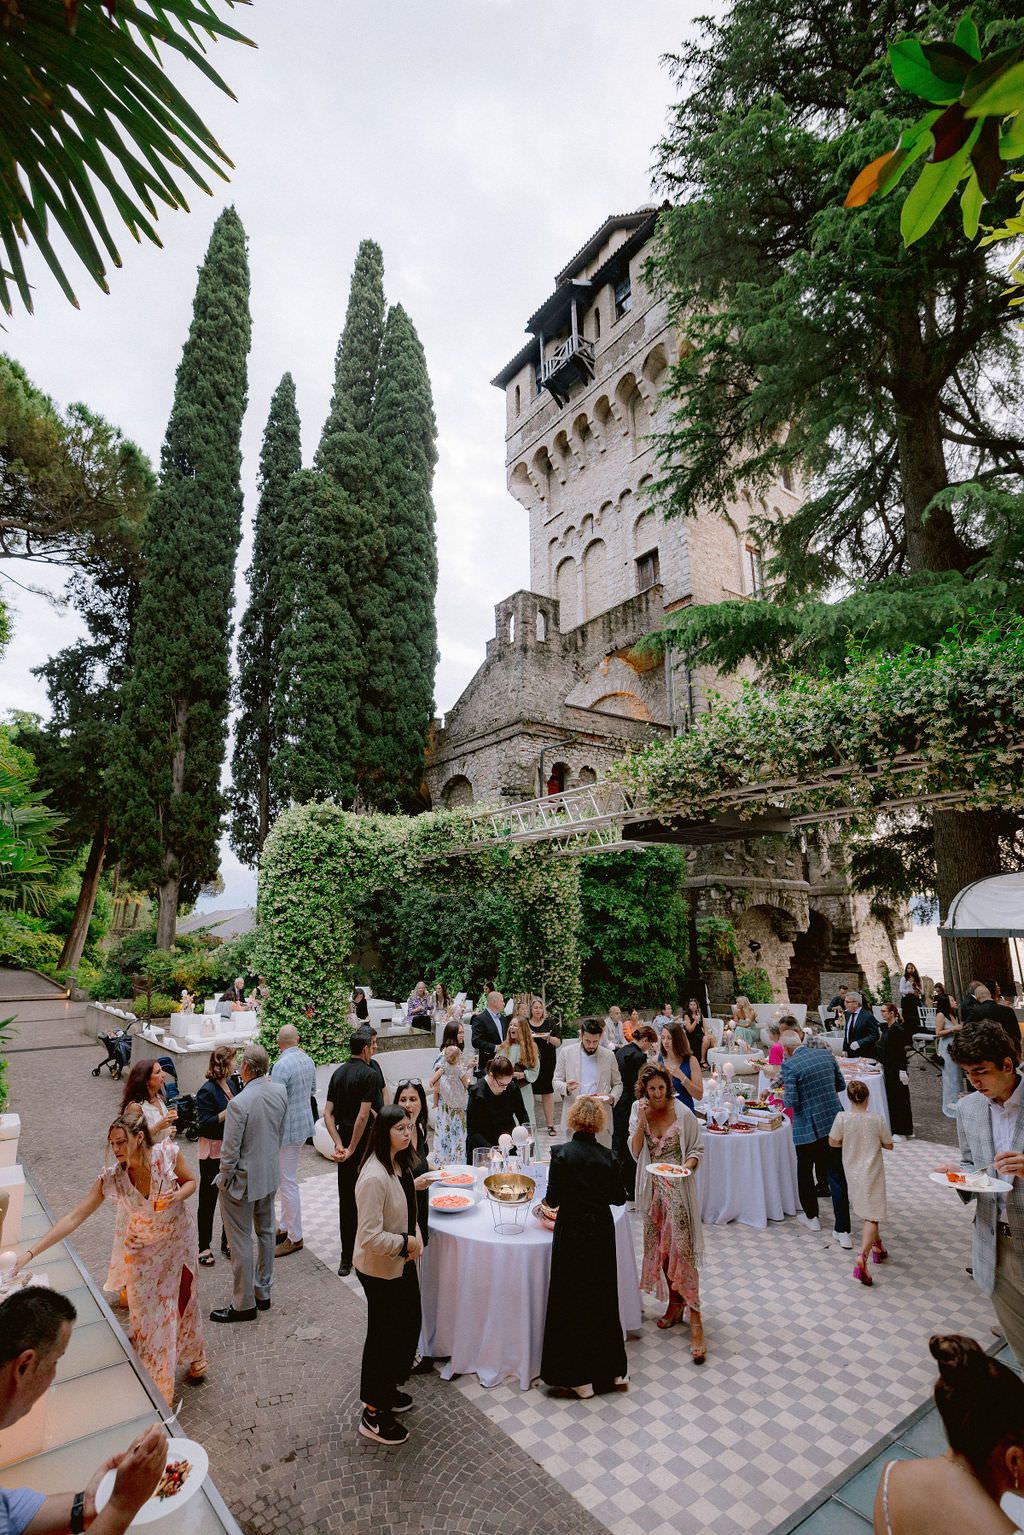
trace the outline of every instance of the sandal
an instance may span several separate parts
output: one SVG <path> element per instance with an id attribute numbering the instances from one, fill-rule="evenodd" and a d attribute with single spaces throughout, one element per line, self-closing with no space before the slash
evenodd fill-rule
<path id="1" fill-rule="evenodd" d="M 692 1362 L 696 1365 L 703 1365 L 706 1359 L 706 1347 L 701 1324 L 698 1321 L 695 1325 L 700 1335 L 698 1342 L 695 1338 L 690 1349 Z"/>
<path id="2" fill-rule="evenodd" d="M 670 1303 L 665 1313 L 657 1322 L 658 1328 L 663 1330 L 671 1328 L 680 1321 L 685 1307 L 681 1304 L 674 1305 Z"/>
<path id="3" fill-rule="evenodd" d="M 872 1260 L 876 1265 L 887 1260 L 889 1256 L 886 1248 L 880 1243 L 872 1245 Z"/>
<path id="4" fill-rule="evenodd" d="M 205 1357 L 200 1360 L 193 1362 L 189 1369 L 187 1378 L 191 1381 L 196 1382 L 204 1380 L 208 1371 L 208 1365 Z"/>
<path id="5" fill-rule="evenodd" d="M 215 1258 L 208 1248 L 199 1254 L 198 1261 L 201 1266 L 208 1267 L 215 1265 Z"/>
<path id="6" fill-rule="evenodd" d="M 873 1280 L 862 1260 L 858 1260 L 853 1269 L 853 1277 L 863 1285 L 869 1287 L 873 1285 Z"/>

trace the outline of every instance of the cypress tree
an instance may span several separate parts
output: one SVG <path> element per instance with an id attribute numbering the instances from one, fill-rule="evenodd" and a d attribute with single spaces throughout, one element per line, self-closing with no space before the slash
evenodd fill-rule
<path id="1" fill-rule="evenodd" d="M 161 457 L 160 481 L 143 543 L 146 558 L 118 743 L 112 768 L 115 828 L 127 871 L 158 893 L 157 944 L 163 949 L 173 944 L 178 903 L 193 896 L 218 871 L 217 843 L 226 804 L 219 782 L 225 755 L 230 691 L 229 656 L 234 569 L 242 512 L 240 435 L 247 391 L 246 360 L 250 344 L 249 277 L 244 228 L 233 207 L 218 218 L 197 283 L 192 322 L 177 372 L 175 395 Z"/>
<path id="2" fill-rule="evenodd" d="M 282 560 L 287 539 L 285 504 L 290 480 L 301 468 L 300 424 L 293 377 L 286 372 L 273 395 L 263 438 L 259 475 L 260 496 L 255 521 L 253 556 L 247 575 L 249 601 L 239 631 L 237 696 L 240 709 L 232 761 L 232 802 L 231 843 L 242 862 L 256 865 L 271 824 L 281 805 L 272 792 L 270 765 L 277 745 L 273 704 L 279 665 L 280 640 L 291 598 L 290 566 Z"/>
<path id="3" fill-rule="evenodd" d="M 422 785 L 425 742 L 433 710 L 433 685 L 437 654 L 435 603 L 437 571 L 434 507 L 431 492 L 436 458 L 436 428 L 429 377 L 421 343 L 407 312 L 399 304 L 389 309 L 383 340 L 373 416 L 373 432 L 380 451 L 384 497 L 381 506 L 386 558 L 380 581 L 380 632 L 373 671 L 361 696 L 360 720 L 365 794 L 378 808 L 412 808 Z"/>
<path id="4" fill-rule="evenodd" d="M 371 423 L 385 319 L 382 249 L 375 241 L 363 240 L 359 246 L 354 267 L 344 328 L 336 351 L 334 392 L 321 440 L 321 452 L 329 436 L 343 429 L 365 432 Z"/>

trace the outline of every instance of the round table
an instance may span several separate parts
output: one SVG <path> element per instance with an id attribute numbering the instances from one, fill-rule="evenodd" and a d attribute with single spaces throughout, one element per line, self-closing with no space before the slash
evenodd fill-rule
<path id="1" fill-rule="evenodd" d="M 890 1126 L 888 1103 L 883 1074 L 880 1070 L 877 1074 L 865 1075 L 860 1078 L 867 1085 L 869 1092 L 868 1112 L 881 1116 L 887 1131 Z M 839 1098 L 844 1110 L 850 1109 L 847 1091 L 839 1093 Z M 847 1076 L 847 1081 L 852 1079 Z"/>
<path id="2" fill-rule="evenodd" d="M 506 1236 L 496 1234 L 488 1200 L 482 1198 L 470 1212 L 446 1215 L 430 1210 L 430 1241 L 419 1264 L 423 1320 L 419 1349 L 424 1356 L 448 1359 L 440 1374 L 447 1381 L 460 1374 L 476 1374 L 483 1387 L 495 1386 L 506 1380 L 517 1380 L 521 1389 L 528 1390 L 540 1371 L 551 1257 L 552 1233 L 527 1212 L 522 1234 Z M 639 1333 L 642 1321 L 640 1293 L 630 1220 L 624 1206 L 612 1207 L 615 1229 L 620 1316 L 624 1333 Z M 581 1298 L 585 1291 L 585 1276 L 581 1276 Z"/>
<path id="3" fill-rule="evenodd" d="M 780 1220 L 799 1211 L 796 1158 L 791 1124 L 785 1120 L 777 1130 L 757 1130 L 748 1134 L 731 1132 L 726 1135 L 709 1132 L 704 1133 L 704 1155 L 697 1171 L 697 1190 L 704 1222 L 710 1224 L 726 1224 L 733 1221 L 763 1229 L 770 1220 Z"/>

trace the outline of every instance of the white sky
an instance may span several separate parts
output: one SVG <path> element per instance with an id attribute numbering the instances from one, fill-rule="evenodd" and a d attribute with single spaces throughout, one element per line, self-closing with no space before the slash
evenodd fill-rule
<path id="1" fill-rule="evenodd" d="M 650 0 L 635 8 L 604 0 L 583 7 L 559 0 L 382 0 L 361 8 L 338 0 L 260 0 L 231 14 L 258 50 L 217 44 L 212 60 L 238 96 L 237 104 L 190 77 L 186 90 L 236 164 L 230 185 L 196 195 L 189 214 L 168 212 L 159 222 L 165 249 L 120 241 L 124 269 L 110 273 L 110 296 L 74 273 L 81 311 L 69 307 L 42 264 L 35 264 L 36 314 L 9 319 L 0 343 L 61 405 L 80 398 L 117 424 L 158 463 L 180 352 L 190 319 L 196 272 L 219 208 L 233 201 L 249 236 L 254 327 L 243 447 L 246 518 L 239 567 L 239 603 L 249 557 L 259 446 L 271 394 L 285 369 L 296 378 L 306 460 L 312 456 L 326 412 L 354 254 L 360 238 L 373 237 L 384 247 L 386 296 L 407 306 L 425 346 L 439 426 L 439 462 L 435 484 L 439 554 L 437 709 L 449 709 L 482 660 L 496 602 L 529 581 L 527 518 L 504 488 L 504 397 L 487 382 L 523 344 L 523 322 L 552 288 L 554 274 L 610 212 L 626 211 L 651 199 L 649 167 L 674 91 L 660 56 L 675 50 L 704 4 Z M 46 711 L 45 693 L 29 670 L 78 635 L 77 619 L 6 579 L 63 589 L 62 572 L 0 561 L 0 581 L 14 618 L 14 638 L 0 666 L 0 707 Z M 222 906 L 253 900 L 255 881 L 224 845 Z"/>

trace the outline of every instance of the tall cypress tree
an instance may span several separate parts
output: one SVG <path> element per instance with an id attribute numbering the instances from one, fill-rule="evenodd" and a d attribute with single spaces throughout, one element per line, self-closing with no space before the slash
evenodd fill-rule
<path id="1" fill-rule="evenodd" d="M 282 558 L 286 541 L 285 504 L 291 478 L 301 469 L 300 425 L 293 377 L 285 372 L 273 396 L 264 433 L 259 472 L 260 497 L 255 518 L 253 557 L 247 575 L 249 599 L 239 632 L 237 697 L 240 707 L 232 761 L 231 844 L 244 863 L 256 864 L 272 821 L 281 806 L 272 793 L 270 765 L 277 745 L 273 704 L 279 665 L 279 647 L 291 598 L 289 566 Z"/>
<path id="2" fill-rule="evenodd" d="M 412 808 L 422 785 L 425 743 L 433 708 L 433 685 L 437 654 L 435 603 L 437 572 L 434 507 L 431 492 L 436 458 L 436 428 L 429 377 L 421 343 L 407 312 L 398 304 L 388 311 L 373 409 L 373 432 L 380 451 L 384 497 L 381 505 L 387 553 L 380 584 L 381 631 L 372 672 L 361 698 L 362 757 L 366 797 L 381 808 Z"/>
<path id="3" fill-rule="evenodd" d="M 177 372 L 174 401 L 161 456 L 160 482 L 146 530 L 144 549 L 146 559 L 118 742 L 112 769 L 115 829 L 128 872 L 158 893 L 157 943 L 162 948 L 173 944 L 179 901 L 193 897 L 218 868 L 217 843 L 226 804 L 219 782 L 225 754 L 230 690 L 229 655 L 234 570 L 242 512 L 240 435 L 247 391 L 247 355 L 250 347 L 249 278 L 245 234 L 237 213 L 230 207 L 218 218 L 198 280 L 191 327 Z"/>
<path id="4" fill-rule="evenodd" d="M 371 423 L 385 319 L 385 303 L 383 287 L 383 253 L 375 241 L 364 240 L 359 245 L 353 272 L 344 328 L 336 351 L 334 392 L 321 440 L 321 453 L 327 438 L 343 429 L 367 431 Z"/>

